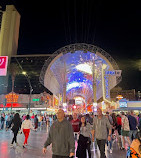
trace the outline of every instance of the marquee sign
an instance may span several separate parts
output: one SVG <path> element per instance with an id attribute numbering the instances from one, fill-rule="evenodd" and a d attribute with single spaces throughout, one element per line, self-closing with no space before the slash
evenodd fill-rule
<path id="1" fill-rule="evenodd" d="M 12 94 L 12 92 L 6 95 L 5 96 L 6 100 L 7 98 L 7 103 L 12 103 L 10 102 L 17 103 L 18 101 L 19 95 L 13 92 Z"/>
<path id="2" fill-rule="evenodd" d="M 6 76 L 7 74 L 7 68 L 8 60 L 8 56 L 0 56 L 0 76 Z"/>
<path id="3" fill-rule="evenodd" d="M 117 76 L 121 76 L 121 72 L 123 71 L 120 70 L 115 70 L 111 71 L 105 71 L 106 76 L 107 75 L 110 75 L 115 76 L 113 75 Z"/>

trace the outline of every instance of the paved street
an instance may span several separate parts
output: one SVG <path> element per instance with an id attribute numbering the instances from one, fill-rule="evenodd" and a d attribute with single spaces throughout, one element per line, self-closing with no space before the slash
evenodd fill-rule
<path id="1" fill-rule="evenodd" d="M 12 140 L 13 134 L 12 135 L 11 131 L 7 131 L 7 133 L 4 129 L 3 131 L 0 131 L 0 158 L 51 158 L 51 147 L 52 146 L 48 147 L 48 152 L 45 154 L 46 155 L 42 154 L 42 149 L 44 142 L 46 139 L 47 135 L 46 131 L 41 131 L 34 132 L 34 131 L 30 133 L 29 139 L 28 142 L 29 146 L 26 147 L 28 148 L 23 149 L 22 146 L 24 139 L 23 133 L 22 135 L 18 134 L 18 142 L 20 145 L 21 146 L 16 146 L 15 144 L 14 148 L 10 148 L 11 138 Z M 117 149 L 117 145 L 115 142 L 114 145 L 113 154 L 109 154 L 109 152 L 106 152 L 107 156 L 107 158 L 123 158 L 127 157 L 124 155 L 126 155 L 125 151 L 121 151 Z M 97 150 L 93 149 L 92 154 L 93 154 L 93 158 L 99 158 L 99 150 Z"/>

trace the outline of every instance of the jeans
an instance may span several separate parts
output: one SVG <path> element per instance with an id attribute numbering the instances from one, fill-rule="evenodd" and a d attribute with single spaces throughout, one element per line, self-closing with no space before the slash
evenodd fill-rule
<path id="1" fill-rule="evenodd" d="M 130 130 L 130 133 L 129 134 L 131 142 L 132 142 L 132 140 L 136 138 L 137 130 Z"/>
<path id="2" fill-rule="evenodd" d="M 1 124 L 1 129 L 5 128 L 4 127 L 4 121 L 2 121 Z"/>
<path id="3" fill-rule="evenodd" d="M 108 145 L 110 149 L 112 149 L 112 145 L 113 141 L 112 136 L 110 141 L 107 140 L 107 147 Z"/>
<path id="4" fill-rule="evenodd" d="M 99 147 L 100 153 L 100 158 L 106 158 L 105 151 L 105 146 L 106 140 L 104 139 L 100 140 L 96 139 L 98 147 Z"/>

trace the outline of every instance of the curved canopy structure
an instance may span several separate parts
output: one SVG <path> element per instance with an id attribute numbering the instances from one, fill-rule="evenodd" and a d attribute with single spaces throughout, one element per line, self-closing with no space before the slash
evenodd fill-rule
<path id="1" fill-rule="evenodd" d="M 45 63 L 44 66 L 40 75 L 40 82 L 55 95 L 59 94 L 63 94 L 64 86 L 66 89 L 66 93 L 67 99 L 72 99 L 77 96 L 80 96 L 84 98 L 88 101 L 89 99 L 93 99 L 93 85 L 95 80 L 96 88 L 96 96 L 97 100 L 101 98 L 103 93 L 102 92 L 102 68 L 104 64 L 105 66 L 105 82 L 104 80 L 105 84 L 104 84 L 106 93 L 106 97 L 109 98 L 110 96 L 110 90 L 114 87 L 120 82 L 121 78 L 121 74 L 119 70 L 118 66 L 112 57 L 107 53 L 103 50 L 93 45 L 85 44 L 81 43 L 83 44 L 72 44 L 64 47 L 56 51 L 53 56 L 48 59 Z"/>

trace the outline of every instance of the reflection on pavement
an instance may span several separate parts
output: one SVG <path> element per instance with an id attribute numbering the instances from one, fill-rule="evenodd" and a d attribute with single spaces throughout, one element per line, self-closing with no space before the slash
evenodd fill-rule
<path id="1" fill-rule="evenodd" d="M 47 149 L 47 153 L 45 154 L 42 153 L 42 149 L 45 141 L 47 137 L 47 134 L 45 130 L 43 131 L 36 131 L 38 132 L 31 131 L 28 142 L 29 146 L 28 144 L 27 148 L 23 149 L 22 145 L 24 141 L 24 135 L 22 134 L 23 135 L 18 134 L 17 143 L 18 141 L 19 146 L 15 146 L 17 145 L 15 143 L 13 148 L 10 148 L 10 144 L 13 137 L 13 135 L 11 131 L 10 130 L 6 132 L 7 131 L 3 130 L 1 131 L 0 132 L 0 158 L 51 158 L 52 156 L 51 148 L 52 149 L 51 144 Z M 125 158 L 126 152 L 124 151 L 120 151 L 116 143 L 114 143 L 113 152 L 111 155 L 107 149 L 106 148 L 107 153 L 106 151 L 107 158 Z M 94 147 L 92 147 L 92 158 L 99 158 L 99 152 L 98 148 L 96 151 Z M 77 149 L 77 141 L 75 144 L 75 145 Z"/>

